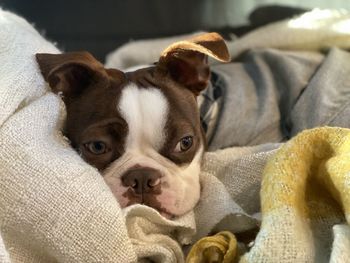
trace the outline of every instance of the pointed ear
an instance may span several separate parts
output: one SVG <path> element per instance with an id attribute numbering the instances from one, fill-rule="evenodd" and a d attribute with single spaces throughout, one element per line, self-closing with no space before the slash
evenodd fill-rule
<path id="1" fill-rule="evenodd" d="M 64 99 L 70 98 L 80 94 L 80 93 L 92 83 L 100 81 L 108 81 L 108 75 L 102 64 L 95 59 L 89 52 L 71 52 L 63 54 L 51 54 L 39 53 L 35 55 L 42 74 L 44 78 L 49 84 L 53 92 L 63 94 Z"/>
<path id="2" fill-rule="evenodd" d="M 208 62 L 208 56 L 209 56 L 219 61 L 226 62 L 230 62 L 230 55 L 224 40 L 218 33 L 205 33 L 188 40 L 174 43 L 164 50 L 157 65 L 161 69 L 166 71 L 176 81 L 180 83 L 192 91 L 197 96 L 202 90 L 206 88 L 210 77 L 210 72 Z"/>

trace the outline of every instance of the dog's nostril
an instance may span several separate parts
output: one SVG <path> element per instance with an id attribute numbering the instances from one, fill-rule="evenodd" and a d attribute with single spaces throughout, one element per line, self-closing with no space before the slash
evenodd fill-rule
<path id="1" fill-rule="evenodd" d="M 149 193 L 154 194 L 158 194 L 159 191 L 160 193 L 161 174 L 159 171 L 151 168 L 145 168 L 139 167 L 141 168 L 133 168 L 126 172 L 121 178 L 121 179 L 123 186 L 128 187 L 134 191 L 134 193 L 138 194 Z"/>
<path id="2" fill-rule="evenodd" d="M 149 179 L 147 182 L 147 186 L 151 187 L 151 188 L 156 186 L 160 184 L 160 178 L 156 178 L 154 179 Z"/>
<path id="3" fill-rule="evenodd" d="M 133 188 L 137 188 L 138 184 L 137 180 L 136 180 L 132 181 L 133 182 L 129 185 Z"/>

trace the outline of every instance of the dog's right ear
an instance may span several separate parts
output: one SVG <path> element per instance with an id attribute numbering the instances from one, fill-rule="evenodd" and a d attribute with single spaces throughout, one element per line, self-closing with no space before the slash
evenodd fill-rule
<path id="1" fill-rule="evenodd" d="M 198 96 L 201 91 L 206 88 L 209 81 L 210 75 L 208 60 L 208 56 L 222 62 L 226 62 L 230 61 L 230 54 L 223 38 L 218 33 L 212 32 L 214 33 L 205 33 L 197 36 L 191 39 L 177 42 L 171 45 L 164 50 L 157 64 L 157 68 L 164 72 L 165 74 L 169 74 L 171 78 L 181 84 L 188 89 L 193 92 L 194 95 Z"/>
<path id="2" fill-rule="evenodd" d="M 108 81 L 108 75 L 102 64 L 95 59 L 89 52 L 70 52 L 63 54 L 53 54 L 39 53 L 35 55 L 42 74 L 44 78 L 49 84 L 53 92 L 58 93 L 62 93 L 64 99 L 75 97 L 79 94 L 92 83 Z"/>

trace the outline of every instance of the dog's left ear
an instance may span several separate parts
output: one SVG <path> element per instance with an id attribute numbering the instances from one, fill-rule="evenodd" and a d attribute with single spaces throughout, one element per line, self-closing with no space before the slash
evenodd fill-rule
<path id="1" fill-rule="evenodd" d="M 202 90 L 206 88 L 210 77 L 210 72 L 208 62 L 208 56 L 209 56 L 219 61 L 226 62 L 230 61 L 230 55 L 224 40 L 218 33 L 205 33 L 188 40 L 177 42 L 171 45 L 163 51 L 158 63 L 157 67 L 169 74 L 176 81 L 192 91 L 197 96 Z"/>
<path id="2" fill-rule="evenodd" d="M 35 55 L 42 74 L 44 78 L 49 84 L 53 92 L 58 93 L 62 93 L 65 101 L 72 99 L 82 93 L 92 83 L 107 83 L 108 79 L 108 75 L 102 64 L 95 59 L 89 52 L 71 52 L 63 54 L 52 54 L 40 53 Z"/>

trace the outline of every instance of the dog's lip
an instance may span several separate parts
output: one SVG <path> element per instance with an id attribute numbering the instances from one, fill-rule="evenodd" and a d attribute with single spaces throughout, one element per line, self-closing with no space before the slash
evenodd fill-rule
<path id="1" fill-rule="evenodd" d="M 153 206 L 144 201 L 142 202 L 138 202 L 135 200 L 131 201 L 125 206 L 127 207 L 137 204 L 144 205 L 151 208 L 155 209 L 158 213 L 167 219 L 170 219 L 168 220 L 175 218 L 175 215 L 171 213 L 166 209 L 162 207 Z"/>
<path id="2" fill-rule="evenodd" d="M 167 212 L 166 210 L 157 210 L 160 214 L 161 215 L 167 219 L 171 220 L 175 218 L 175 215 L 172 214 Z"/>
<path id="3" fill-rule="evenodd" d="M 170 220 L 175 218 L 175 215 L 171 213 L 166 209 L 161 207 L 162 208 L 158 208 L 152 207 L 154 209 L 158 211 L 159 213 L 159 214 L 168 219 L 170 219 Z M 145 205 L 149 206 L 146 204 L 145 204 Z M 151 207 L 150 205 L 149 207 Z"/>

